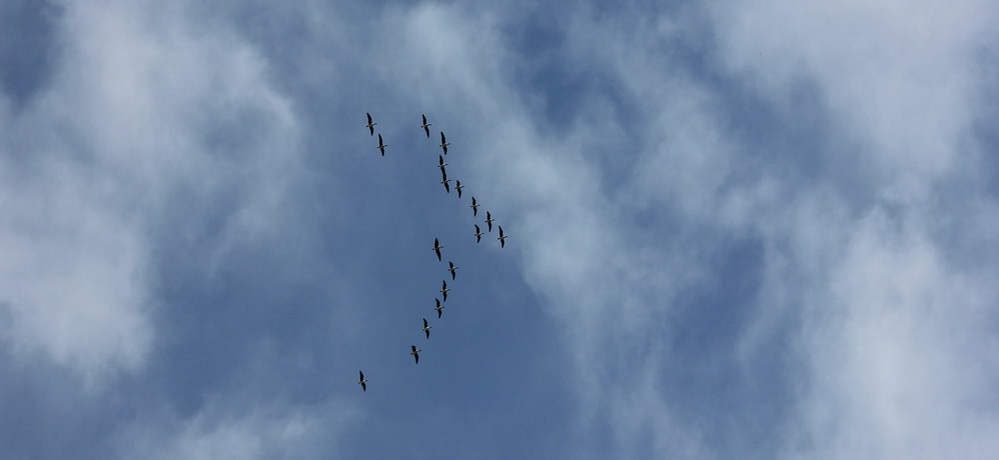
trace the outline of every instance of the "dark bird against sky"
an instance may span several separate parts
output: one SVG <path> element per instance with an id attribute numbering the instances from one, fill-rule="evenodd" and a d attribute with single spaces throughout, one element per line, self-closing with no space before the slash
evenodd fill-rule
<path id="1" fill-rule="evenodd" d="M 367 122 L 366 127 L 369 129 L 370 135 L 374 135 L 374 127 L 378 124 L 373 122 L 370 113 L 366 113 L 367 117 Z"/>
<path id="2" fill-rule="evenodd" d="M 438 145 L 443 149 L 444 156 L 445 154 L 446 156 L 448 150 L 447 148 L 449 144 L 446 140 L 445 135 L 443 131 L 442 130 L 440 134 L 441 138 L 441 144 Z"/>
<path id="3" fill-rule="evenodd" d="M 443 296 L 443 301 L 446 302 L 447 300 L 447 294 L 450 290 L 451 289 L 447 288 L 446 280 L 442 280 L 442 287 L 440 291 L 438 292 L 441 292 Z"/>
<path id="4" fill-rule="evenodd" d="M 442 261 L 441 255 L 441 251 L 440 250 L 444 248 L 443 246 L 439 245 L 439 242 L 437 238 L 435 238 L 434 245 L 432 249 L 434 250 L 439 261 Z"/>
<path id="5" fill-rule="evenodd" d="M 421 126 L 424 130 L 426 134 L 426 135 L 429 139 L 430 132 L 429 128 L 432 124 L 428 123 L 425 114 L 421 114 L 422 116 L 422 120 L 423 122 Z"/>
<path id="6" fill-rule="evenodd" d="M 445 308 L 445 306 L 441 304 L 440 300 L 435 298 L 436 305 L 434 309 L 437 312 L 439 320 L 441 318 L 443 309 Z"/>
<path id="7" fill-rule="evenodd" d="M 382 139 L 382 135 L 380 134 L 378 135 L 379 145 L 376 147 L 381 151 L 381 155 L 384 156 L 385 154 L 385 147 L 387 147 L 387 144 L 384 144 Z"/>

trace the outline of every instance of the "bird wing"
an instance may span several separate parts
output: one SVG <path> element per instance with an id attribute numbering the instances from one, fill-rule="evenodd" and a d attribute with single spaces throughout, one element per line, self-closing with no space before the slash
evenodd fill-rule
<path id="1" fill-rule="evenodd" d="M 422 116 L 423 124 L 426 124 L 427 120 L 425 114 L 421 114 Z"/>
<path id="2" fill-rule="evenodd" d="M 416 348 L 415 345 L 411 345 L 412 352 L 414 353 L 416 352 Z"/>
<path id="3" fill-rule="evenodd" d="M 380 133 L 378 138 L 379 140 L 379 144 L 382 145 L 383 143 L 382 135 Z"/>
<path id="4" fill-rule="evenodd" d="M 366 113 L 368 124 L 371 124 L 372 122 L 372 118 L 370 114 L 371 113 Z"/>
<path id="5" fill-rule="evenodd" d="M 500 226 L 498 227 L 499 231 L 499 237 L 502 238 L 503 238 L 503 231 L 502 226 Z"/>
<path id="6" fill-rule="evenodd" d="M 359 373 L 360 379 L 358 380 L 362 381 L 364 380 L 364 376 L 363 371 L 359 371 Z"/>
<path id="7" fill-rule="evenodd" d="M 446 144 L 446 139 L 445 135 L 443 131 L 441 131 L 441 142 L 442 144 Z"/>
<path id="8" fill-rule="evenodd" d="M 428 327 L 428 322 L 424 317 L 423 319 L 423 323 L 425 328 Z"/>

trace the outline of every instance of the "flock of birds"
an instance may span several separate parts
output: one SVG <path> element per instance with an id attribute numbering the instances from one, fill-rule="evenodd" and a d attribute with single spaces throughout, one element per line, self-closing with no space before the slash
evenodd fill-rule
<path id="1" fill-rule="evenodd" d="M 441 183 L 446 193 L 450 193 L 451 188 L 445 167 L 449 164 L 444 162 L 444 157 L 448 152 L 449 144 L 443 131 L 440 131 L 441 142 L 438 146 L 442 149 L 443 154 L 438 155 L 438 166 L 442 175 Z M 439 320 L 442 316 L 443 312 L 449 289 L 445 278 L 440 291 L 442 299 L 435 298 L 436 305 L 434 309 Z M 433 249 L 439 262 L 443 262 L 441 250 L 445 248 L 440 244 L 439 239 L 435 237 Z M 375 136 L 375 128 L 378 124 L 374 122 L 371 115 L 367 112 L 367 127 L 371 136 Z M 505 247 L 505 241 L 509 236 L 505 234 L 501 225 L 497 225 L 498 229 L 498 239 L 501 248 Z M 447 270 L 450 274 L 452 281 L 456 281 L 456 273 L 459 267 L 449 260 Z M 388 146 L 384 142 L 382 135 L 379 132 L 377 148 L 383 157 Z M 484 222 L 488 233 L 491 233 L 494 220 L 488 210 Z M 421 127 L 429 139 L 430 135 L 430 124 L 426 117 L 423 113 Z M 422 318 L 423 326 L 421 330 L 425 334 L 425 338 L 429 340 L 431 326 L 426 318 Z M 484 234 L 478 224 L 474 224 L 475 231 L 473 235 L 477 243 L 481 242 L 481 238 Z M 412 344 L 410 353 L 413 357 L 416 364 L 418 364 L 421 350 Z M 365 392 L 368 381 L 365 377 L 363 371 L 359 371 L 359 384 Z M 479 204 L 473 195 L 471 202 L 473 217 L 477 217 Z M 458 198 L 461 199 L 463 186 L 460 181 L 455 180 L 454 185 Z"/>

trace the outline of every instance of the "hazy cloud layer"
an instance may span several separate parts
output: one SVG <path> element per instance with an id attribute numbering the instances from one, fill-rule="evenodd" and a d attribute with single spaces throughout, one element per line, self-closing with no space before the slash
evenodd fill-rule
<path id="1" fill-rule="evenodd" d="M 436 3 L 368 5 L 303 1 L 286 5 L 98 2 L 0 10 L 5 16 L 46 17 L 25 50 L 0 49 L 0 62 L 35 62 L 35 70 L 4 76 L 0 131 L 0 320 L 4 373 L 18 375 L 0 391 L 0 403 L 27 414 L 58 400 L 56 385 L 20 398 L 33 381 L 85 382 L 87 404 L 54 430 L 67 433 L 96 432 L 48 450 L 41 421 L 3 439 L 16 454 L 48 458 L 69 452 L 127 457 L 249 458 L 346 456 L 507 458 L 532 452 L 550 458 L 989 458 L 999 451 L 997 316 L 995 133 L 997 8 L 982 0 L 957 3 L 768 2 L 565 7 Z M 439 236 L 460 267 L 453 301 L 428 341 L 416 334 L 441 278 L 429 247 Z M 490 232 L 478 246 L 472 239 L 468 196 L 476 196 L 511 236 L 503 250 Z M 461 201 L 439 189 L 437 129 L 449 134 L 448 174 L 469 187 Z M 390 148 L 382 158 L 363 125 L 364 112 L 373 113 Z M 405 350 L 417 339 L 427 351 L 415 369 Z M 429 115 L 435 131 L 428 141 L 417 127 L 420 113 Z M 363 394 L 354 381 L 361 366 L 372 381 Z M 47 51 L 48 60 L 28 61 L 31 45 Z"/>

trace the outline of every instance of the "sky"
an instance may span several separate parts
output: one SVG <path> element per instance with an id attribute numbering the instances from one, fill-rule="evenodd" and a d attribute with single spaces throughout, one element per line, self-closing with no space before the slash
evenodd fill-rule
<path id="1" fill-rule="evenodd" d="M 853 459 L 990 459 L 999 456 L 999 116 L 999 8 L 990 0 L 787 1 L 779 0 L 556 2 L 124 1 L 3 1 L 0 7 L 0 456 L 14 459 L 528 458 Z M 448 134 L 447 175 L 464 186 L 461 199 L 440 185 L 438 132 Z M 485 230 L 487 210 L 509 237 L 501 249 L 495 228 L 476 243 L 473 224 Z M 369 112 L 388 146 L 383 157 L 364 123 Z M 432 309 L 443 279 L 451 289 L 440 320 Z M 436 237 L 444 247 L 440 263 L 431 248 Z M 420 127 L 422 113 L 432 125 L 429 139 Z M 424 350 L 414 365 L 410 346 Z M 459 266 L 452 282 L 446 262 Z"/>

